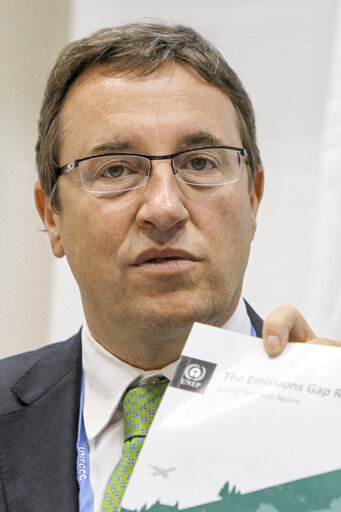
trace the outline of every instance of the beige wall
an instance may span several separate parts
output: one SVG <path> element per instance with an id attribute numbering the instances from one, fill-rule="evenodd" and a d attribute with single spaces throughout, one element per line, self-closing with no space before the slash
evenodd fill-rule
<path id="1" fill-rule="evenodd" d="M 0 0 L 0 142 L 0 269 L 1 274 L 0 297 L 0 357 L 39 346 L 47 342 L 49 304 L 50 304 L 50 271 L 52 259 L 48 246 L 46 234 L 40 231 L 41 224 L 34 207 L 32 189 L 36 174 L 34 160 L 34 150 L 38 114 L 48 70 L 54 62 L 57 53 L 67 40 L 68 26 L 68 2 L 63 0 Z"/>

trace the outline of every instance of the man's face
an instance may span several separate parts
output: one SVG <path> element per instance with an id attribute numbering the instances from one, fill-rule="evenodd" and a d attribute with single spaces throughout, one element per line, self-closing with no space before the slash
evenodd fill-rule
<path id="1" fill-rule="evenodd" d="M 59 179 L 61 210 L 58 215 L 53 213 L 45 202 L 45 220 L 54 254 L 58 257 L 66 256 L 80 289 L 86 316 L 93 333 L 100 335 L 100 325 L 114 326 L 118 330 L 132 325 L 138 329 L 155 329 L 188 327 L 194 320 L 221 326 L 234 311 L 239 299 L 251 241 L 255 230 L 255 218 L 262 190 L 262 172 L 256 179 L 255 185 L 249 193 L 245 161 L 239 181 L 224 186 L 196 187 L 178 182 L 173 173 L 170 160 L 153 161 L 152 174 L 146 185 L 141 188 L 118 194 L 102 195 L 84 191 L 77 169 Z M 226 95 L 200 78 L 191 68 L 173 64 L 143 78 L 105 74 L 101 68 L 95 68 L 82 74 L 71 87 L 62 110 L 62 132 L 60 166 L 82 157 L 115 150 L 154 155 L 163 155 L 204 145 L 219 144 L 242 147 L 234 108 Z"/>

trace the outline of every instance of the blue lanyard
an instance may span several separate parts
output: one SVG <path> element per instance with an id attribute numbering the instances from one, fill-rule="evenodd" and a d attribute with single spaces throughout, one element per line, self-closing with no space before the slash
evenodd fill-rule
<path id="1" fill-rule="evenodd" d="M 253 325 L 251 323 L 251 336 L 256 337 L 257 337 L 257 334 L 255 329 Z"/>
<path id="2" fill-rule="evenodd" d="M 90 483 L 89 450 L 85 431 L 83 414 L 84 392 L 84 380 L 82 375 L 80 402 L 78 425 L 77 450 L 77 479 L 79 487 L 79 512 L 93 512 L 93 498 Z"/>

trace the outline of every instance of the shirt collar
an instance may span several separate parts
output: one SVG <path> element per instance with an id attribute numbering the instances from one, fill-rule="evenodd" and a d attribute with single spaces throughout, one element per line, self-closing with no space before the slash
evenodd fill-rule
<path id="1" fill-rule="evenodd" d="M 232 315 L 229 319 L 222 327 L 224 329 L 243 334 L 250 335 L 252 326 L 251 325 L 251 321 L 247 313 L 245 302 L 243 298 L 241 298 L 238 303 L 237 307 Z"/>
<path id="2" fill-rule="evenodd" d="M 124 393 L 131 383 L 137 379 L 142 382 L 147 381 L 157 375 L 163 375 L 171 381 L 176 371 L 177 361 L 171 363 L 162 369 L 147 371 L 131 366 L 114 356 L 93 338 L 85 321 L 82 331 L 82 362 L 84 381 L 84 401 L 83 412 L 85 428 L 87 435 L 88 441 L 92 441 L 97 435 L 101 433 L 112 419 Z M 234 313 L 222 328 L 249 335 L 251 331 L 251 323 L 247 314 L 245 302 L 241 299 Z"/>
<path id="3" fill-rule="evenodd" d="M 157 375 L 164 375 L 169 381 L 173 378 L 177 364 L 176 361 L 159 370 L 146 371 L 132 366 L 117 358 L 108 351 L 98 342 L 92 336 L 85 321 L 82 331 L 82 362 L 84 381 L 84 401 L 83 412 L 85 428 L 89 442 L 100 433 L 109 423 L 115 412 L 125 391 L 133 381 L 139 378 L 140 382 L 145 382 Z"/>

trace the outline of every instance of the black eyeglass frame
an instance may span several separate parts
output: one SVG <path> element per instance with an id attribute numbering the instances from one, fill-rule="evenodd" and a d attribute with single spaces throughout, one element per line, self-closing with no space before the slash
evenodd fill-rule
<path id="1" fill-rule="evenodd" d="M 78 167 L 80 162 L 107 156 L 129 156 L 142 157 L 148 159 L 150 163 L 148 171 L 145 176 L 151 177 L 152 167 L 152 161 L 159 160 L 171 160 L 172 168 L 174 175 L 176 175 L 177 171 L 174 166 L 174 158 L 179 155 L 206 149 L 229 149 L 237 151 L 240 155 L 244 157 L 246 164 L 249 165 L 249 159 L 248 154 L 246 149 L 238 147 L 230 146 L 219 145 L 215 146 L 204 146 L 193 148 L 187 150 L 181 151 L 166 155 L 149 155 L 136 153 L 124 152 L 113 152 L 103 153 L 82 158 L 73 160 L 73 161 L 58 168 L 58 172 L 57 173 L 58 177 L 67 173 L 73 170 Z"/>

